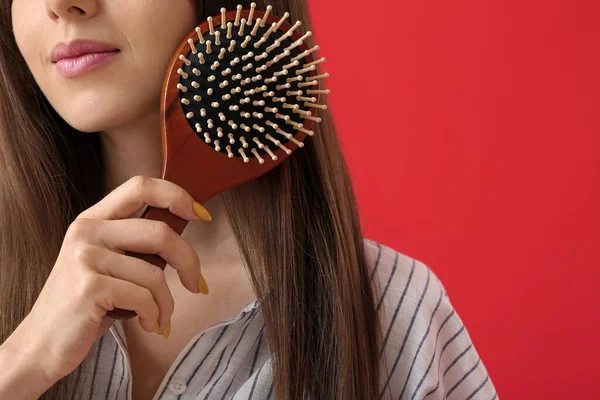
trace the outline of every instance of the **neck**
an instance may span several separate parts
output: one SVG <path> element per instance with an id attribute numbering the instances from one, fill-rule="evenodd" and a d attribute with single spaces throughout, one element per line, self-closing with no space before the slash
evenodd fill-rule
<path id="1" fill-rule="evenodd" d="M 105 195 L 135 175 L 143 175 L 156 178 L 160 177 L 162 158 L 160 123 L 160 115 L 158 113 L 149 115 L 132 124 L 102 132 L 100 136 L 105 173 L 103 190 Z"/>
<path id="2" fill-rule="evenodd" d="M 162 163 L 162 149 L 160 125 L 160 113 L 155 113 L 147 116 L 129 125 L 106 131 L 100 133 L 104 171 L 103 194 L 106 195 L 135 175 L 143 175 L 156 178 L 161 177 Z M 226 215 L 221 195 L 216 195 L 204 204 L 213 218 L 211 222 L 201 221 L 189 222 L 182 236 L 198 253 L 203 264 L 209 260 L 221 264 L 239 263 L 239 251 Z M 131 217 L 138 217 L 143 213 L 144 207 Z"/>

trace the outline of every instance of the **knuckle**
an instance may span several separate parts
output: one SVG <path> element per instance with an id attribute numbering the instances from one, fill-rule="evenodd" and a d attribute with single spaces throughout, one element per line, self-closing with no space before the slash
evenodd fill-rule
<path id="1" fill-rule="evenodd" d="M 141 175 L 136 175 L 129 179 L 129 182 L 132 187 L 140 191 L 147 186 L 150 180 L 151 179 L 147 176 Z"/>
<path id="2" fill-rule="evenodd" d="M 86 218 L 87 213 L 88 209 L 87 209 L 83 211 L 82 211 L 75 217 L 75 221 L 83 218 Z"/>
<path id="3" fill-rule="evenodd" d="M 170 226 L 166 223 L 162 221 L 154 221 L 153 224 L 153 232 L 158 239 L 162 242 L 166 240 L 170 235 L 171 234 L 171 230 Z"/>
<path id="4" fill-rule="evenodd" d="M 94 251 L 93 247 L 88 245 L 78 245 L 80 246 L 75 246 L 72 250 L 71 258 L 74 263 L 78 265 L 90 265 L 95 258 Z"/>
<path id="5" fill-rule="evenodd" d="M 153 303 L 154 303 L 154 298 L 151 291 L 147 288 L 142 288 L 141 295 L 141 300 L 143 304 L 147 305 Z"/>
<path id="6" fill-rule="evenodd" d="M 159 286 L 165 283 L 166 282 L 166 278 L 164 270 L 158 267 L 154 266 L 152 270 L 153 281 L 153 285 L 155 286 Z"/>
<path id="7" fill-rule="evenodd" d="M 72 222 L 67 230 L 66 235 L 69 239 L 80 238 L 87 235 L 90 231 L 93 220 L 85 218 L 78 218 Z"/>
<path id="8" fill-rule="evenodd" d="M 182 202 L 187 200 L 190 196 L 187 191 L 180 186 L 175 186 L 174 192 L 174 202 Z"/>
<path id="9" fill-rule="evenodd" d="M 80 285 L 78 285 L 79 291 L 81 298 L 90 298 L 94 294 L 98 294 L 100 285 L 100 280 L 98 274 L 91 273 L 87 273 L 81 278 Z"/>

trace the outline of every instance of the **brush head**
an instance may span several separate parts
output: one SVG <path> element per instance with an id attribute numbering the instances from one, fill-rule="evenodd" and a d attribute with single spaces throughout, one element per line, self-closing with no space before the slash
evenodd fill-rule
<path id="1" fill-rule="evenodd" d="M 253 2 L 249 11 L 240 6 L 229 12 L 222 8 L 220 15 L 210 17 L 188 35 L 175 52 L 165 76 L 161 106 L 162 122 L 162 168 L 161 177 L 181 186 L 199 203 L 204 203 L 218 193 L 258 177 L 274 168 L 295 150 L 303 146 L 305 137 L 314 135 L 313 124 L 321 121 L 316 112 L 328 108 L 319 102 L 320 96 L 330 92 L 321 88 L 321 82 L 330 75 L 317 72 L 318 67 L 325 59 L 314 60 L 313 55 L 319 46 L 308 47 L 305 42 L 311 37 L 311 32 L 301 33 L 300 23 L 288 24 L 289 13 L 285 13 L 281 18 L 272 15 L 270 5 L 265 12 L 256 10 Z M 148 206 L 140 217 L 167 223 L 177 234 L 181 234 L 189 222 L 164 208 Z M 126 253 L 164 269 L 166 261 L 157 254 Z M 135 311 L 116 308 L 106 314 L 114 318 L 126 319 L 136 316 Z"/>
<path id="2" fill-rule="evenodd" d="M 288 23 L 289 13 L 280 18 L 271 14 L 271 6 L 264 12 L 256 10 L 253 2 L 250 10 L 243 10 L 241 6 L 232 11 L 221 10 L 221 15 L 211 17 L 195 29 L 196 35 L 187 40 L 188 44 L 178 56 L 182 63 L 177 72 L 180 78 L 177 85 L 181 106 L 190 127 L 201 140 L 228 158 L 239 157 L 247 164 L 252 160 L 262 165 L 269 160 L 276 161 L 284 154 L 289 155 L 293 151 L 285 145 L 292 142 L 299 147 L 303 147 L 303 138 L 314 135 L 313 123 L 322 121 L 316 114 L 328 107 L 319 103 L 320 96 L 330 92 L 321 88 L 321 82 L 329 74 L 318 74 L 318 67 L 325 59 L 314 60 L 313 54 L 319 46 L 307 47 L 305 43 L 312 36 L 312 32 L 301 33 L 301 21 L 292 24 Z"/>

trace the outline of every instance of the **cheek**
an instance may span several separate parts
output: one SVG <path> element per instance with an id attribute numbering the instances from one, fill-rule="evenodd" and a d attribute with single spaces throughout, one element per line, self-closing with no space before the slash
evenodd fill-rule
<path id="1" fill-rule="evenodd" d="M 47 85 L 48 77 L 47 72 L 48 62 L 47 58 L 50 47 L 50 36 L 43 26 L 46 16 L 43 8 L 38 4 L 31 4 L 31 1 L 19 0 L 15 0 L 12 4 L 11 12 L 12 14 L 12 26 L 14 39 L 19 51 L 23 58 L 25 63 L 22 67 L 30 70 L 36 83 L 42 88 Z"/>
<path id="2" fill-rule="evenodd" d="M 17 8 L 13 13 L 13 18 L 12 22 L 13 26 L 14 39 L 21 54 L 32 71 L 39 69 L 40 58 L 34 55 L 40 50 L 35 48 L 40 44 L 40 32 L 36 32 L 35 25 L 31 23 L 31 20 L 24 19 L 24 18 Z"/>
<path id="3" fill-rule="evenodd" d="M 133 64 L 129 68 L 138 72 L 131 82 L 139 88 L 138 93 L 160 98 L 160 94 L 165 74 L 173 56 L 174 52 L 184 39 L 195 27 L 197 23 L 192 7 L 183 7 L 179 6 L 175 11 L 166 9 L 161 12 L 154 11 L 151 15 L 139 15 L 130 19 L 129 30 L 122 32 L 124 36 L 129 38 L 130 47 L 128 51 L 127 60 Z M 160 30 L 147 28 L 161 26 Z M 162 2 L 170 4 L 170 2 Z"/>
<path id="4" fill-rule="evenodd" d="M 129 19 L 130 23 L 122 26 L 129 31 L 129 36 L 138 38 L 145 44 L 141 47 L 163 57 L 165 52 L 170 56 L 183 39 L 196 25 L 195 8 L 191 5 L 191 0 L 155 0 L 150 1 L 151 5 L 142 7 L 145 12 L 129 15 Z"/>
<path id="5" fill-rule="evenodd" d="M 22 0 L 18 6 L 14 6 L 13 23 L 17 44 L 36 81 L 52 106 L 70 125 L 84 132 L 101 131 L 128 124 L 154 111 L 159 111 L 161 91 L 165 73 L 175 50 L 188 33 L 196 26 L 194 11 L 189 0 L 172 2 L 163 0 L 149 1 L 150 5 L 134 12 L 121 12 L 118 17 L 113 19 L 115 30 L 109 37 L 122 43 L 122 57 L 111 66 L 93 71 L 89 74 L 73 79 L 65 79 L 59 76 L 54 67 L 46 58 L 44 53 L 56 43 L 44 43 L 44 30 L 40 21 L 47 23 L 44 19 L 33 16 L 28 12 L 24 14 L 21 10 L 41 9 L 40 5 L 26 4 L 29 0 Z"/>

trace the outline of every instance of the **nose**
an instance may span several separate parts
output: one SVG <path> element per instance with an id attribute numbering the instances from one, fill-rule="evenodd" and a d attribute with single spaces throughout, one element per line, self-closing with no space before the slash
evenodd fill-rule
<path id="1" fill-rule="evenodd" d="M 69 21 L 87 19 L 94 15 L 96 12 L 98 7 L 97 0 L 45 0 L 46 6 L 46 13 L 52 20 L 63 19 Z"/>

